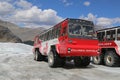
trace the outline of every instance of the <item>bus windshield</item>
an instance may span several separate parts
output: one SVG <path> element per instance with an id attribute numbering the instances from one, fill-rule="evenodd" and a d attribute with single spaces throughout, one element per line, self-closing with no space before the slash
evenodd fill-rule
<path id="1" fill-rule="evenodd" d="M 94 36 L 94 31 L 93 26 L 83 25 L 82 25 L 79 23 L 71 23 L 69 24 L 69 28 L 68 32 L 70 37 L 74 37 L 75 38 L 76 37 L 77 38 L 81 37 L 80 38 L 84 37 L 89 38 L 93 38 Z"/>

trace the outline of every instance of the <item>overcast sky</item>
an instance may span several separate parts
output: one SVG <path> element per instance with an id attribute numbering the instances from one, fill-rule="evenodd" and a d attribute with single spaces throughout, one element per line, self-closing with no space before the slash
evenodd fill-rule
<path id="1" fill-rule="evenodd" d="M 56 24 L 62 20 L 66 18 L 80 18 L 94 21 L 95 25 L 105 26 L 110 27 L 115 26 L 119 26 L 120 24 L 120 9 L 119 11 L 120 5 L 120 0 L 0 0 L 0 19 L 2 20 L 9 21 L 15 23 L 21 27 L 33 27 L 31 28 L 40 27 L 51 27 Z"/>

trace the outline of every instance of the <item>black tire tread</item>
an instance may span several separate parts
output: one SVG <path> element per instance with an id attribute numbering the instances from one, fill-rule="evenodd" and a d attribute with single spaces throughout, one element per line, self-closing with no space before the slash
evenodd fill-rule
<path id="1" fill-rule="evenodd" d="M 115 53 L 117 52 L 111 51 L 107 51 L 104 58 L 104 62 L 106 66 L 112 67 L 116 67 L 120 66 L 120 57 Z M 112 64 L 108 64 L 106 61 L 106 58 L 109 54 L 113 59 L 113 60 Z"/>
<path id="2" fill-rule="evenodd" d="M 104 64 L 104 55 L 103 54 L 101 54 L 97 56 L 99 59 L 97 61 L 96 60 L 94 60 L 94 57 L 92 57 L 92 62 L 93 64 L 100 65 Z M 95 57 L 96 57 L 96 56 Z"/>
<path id="3" fill-rule="evenodd" d="M 35 51 L 35 55 L 36 55 L 39 57 L 34 60 L 38 61 L 42 61 L 45 60 L 45 56 L 43 56 L 38 50 Z"/>
<path id="4" fill-rule="evenodd" d="M 87 67 L 90 63 L 90 57 L 82 57 L 84 58 L 79 57 L 75 57 L 74 60 L 75 66 L 78 67 Z"/>
<path id="5" fill-rule="evenodd" d="M 48 63 L 51 68 L 60 67 L 64 65 L 65 63 L 65 58 L 61 58 L 57 53 L 56 50 L 51 50 L 52 53 L 54 57 L 54 61 L 52 62 L 55 62 L 51 64 L 51 62 L 50 64 L 48 60 Z M 49 55 L 48 56 L 49 58 Z"/>

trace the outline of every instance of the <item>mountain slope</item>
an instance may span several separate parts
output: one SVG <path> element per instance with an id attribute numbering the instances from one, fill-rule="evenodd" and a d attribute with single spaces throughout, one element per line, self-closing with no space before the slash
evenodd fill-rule
<path id="1" fill-rule="evenodd" d="M 22 40 L 18 37 L 13 34 L 9 29 L 5 27 L 0 25 L 0 42 L 22 42 Z"/>
<path id="2" fill-rule="evenodd" d="M 8 28 L 12 31 L 12 33 L 16 35 L 20 38 L 23 40 L 21 41 L 33 41 L 35 35 L 39 34 L 39 33 L 44 30 L 46 29 L 42 27 L 38 28 L 23 28 L 19 27 L 15 24 L 5 21 L 0 20 L 0 25 L 3 26 L 7 27 Z"/>

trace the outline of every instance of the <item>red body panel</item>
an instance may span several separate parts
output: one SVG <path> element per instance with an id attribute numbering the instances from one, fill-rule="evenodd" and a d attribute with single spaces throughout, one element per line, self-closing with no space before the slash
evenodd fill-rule
<path id="1" fill-rule="evenodd" d="M 109 49 L 107 48 L 111 49 L 109 48 L 114 49 L 115 49 L 117 54 L 120 55 L 120 53 L 118 49 L 119 47 L 115 41 L 103 41 L 101 42 L 100 40 L 99 44 L 98 44 L 101 50 L 104 49 Z"/>
<path id="2" fill-rule="evenodd" d="M 68 33 L 63 35 L 65 27 L 67 30 L 68 28 L 68 21 L 67 19 L 55 26 L 55 28 L 58 28 L 60 24 L 61 28 L 60 26 L 61 30 L 60 28 L 60 36 L 57 38 L 58 42 L 56 44 L 54 43 L 55 46 L 56 48 L 57 53 L 62 57 L 78 56 L 90 56 L 88 57 L 93 56 L 97 56 L 99 54 L 98 49 L 99 51 L 98 41 L 97 39 L 93 39 L 81 38 L 69 38 L 69 37 Z M 33 52 L 35 49 L 35 48 L 39 48 L 39 51 L 42 52 L 41 49 L 41 48 L 45 48 L 47 47 L 44 47 L 40 44 L 43 43 L 39 40 L 39 36 L 36 36 L 34 42 L 35 40 Z M 51 48 L 51 45 L 53 45 L 53 44 L 47 44 L 50 42 L 50 40 L 46 43 L 44 43 L 49 45 L 48 46 L 47 49 L 47 50 L 51 50 L 49 49 L 48 48 Z M 43 52 L 42 54 L 47 55 L 47 54 Z"/>
<path id="3" fill-rule="evenodd" d="M 99 54 L 98 49 L 99 48 L 98 45 L 98 40 L 94 40 L 84 39 L 77 39 L 73 38 L 72 40 L 72 38 L 70 39 L 60 40 L 59 49 L 58 50 L 60 51 L 58 51 L 61 56 L 97 56 Z"/>

